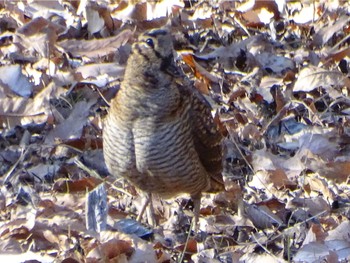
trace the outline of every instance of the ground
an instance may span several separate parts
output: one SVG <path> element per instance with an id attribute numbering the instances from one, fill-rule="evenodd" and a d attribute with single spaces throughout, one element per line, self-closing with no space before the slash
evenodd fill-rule
<path id="1" fill-rule="evenodd" d="M 348 1 L 169 1 L 4 1 L 0 2 L 0 121 L 1 125 L 0 150 L 0 258 L 15 262 L 132 262 L 254 262 L 261 260 L 272 262 L 345 262 L 350 261 L 350 190 L 349 183 L 350 165 L 349 108 L 350 5 Z M 205 194 L 202 202 L 198 233 L 190 231 L 193 203 L 184 195 L 171 200 L 154 199 L 159 227 L 148 226 L 144 219 L 140 224 L 134 220 L 141 206 L 141 199 L 137 189 L 120 179 L 109 176 L 103 161 L 102 150 L 102 127 L 110 99 L 117 93 L 132 43 L 145 30 L 167 26 L 173 35 L 178 64 L 197 89 L 203 93 L 213 108 L 212 113 L 224 137 L 225 165 L 224 176 L 226 191 L 216 194 Z"/>

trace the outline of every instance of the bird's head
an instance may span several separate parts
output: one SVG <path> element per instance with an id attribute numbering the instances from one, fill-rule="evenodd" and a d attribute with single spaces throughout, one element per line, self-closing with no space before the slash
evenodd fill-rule
<path id="1" fill-rule="evenodd" d="M 173 54 L 173 44 L 171 35 L 168 30 L 162 29 L 156 29 L 148 31 L 140 36 L 137 42 L 134 43 L 132 47 L 132 53 L 131 57 L 135 56 L 134 57 L 139 60 L 139 64 L 143 66 L 150 67 L 156 69 L 165 70 L 168 66 L 172 64 L 174 59 Z"/>

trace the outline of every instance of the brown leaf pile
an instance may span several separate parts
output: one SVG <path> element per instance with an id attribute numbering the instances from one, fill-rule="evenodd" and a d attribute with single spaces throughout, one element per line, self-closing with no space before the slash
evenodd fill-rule
<path id="1" fill-rule="evenodd" d="M 350 118 L 349 81 L 350 43 L 350 5 L 348 1 L 251 1 L 57 1 L 0 1 L 0 172 L 0 257 L 17 262 L 33 261 L 38 262 L 177 262 L 252 262 L 257 260 L 307 262 L 334 262 L 350 260 L 350 186 Z M 136 226 L 143 234 L 123 233 L 117 222 L 135 215 L 141 208 L 140 198 L 134 188 L 117 179 L 109 178 L 102 157 L 101 124 L 110 100 L 117 92 L 131 45 L 138 35 L 146 29 L 168 26 L 173 34 L 179 65 L 212 105 L 215 119 L 225 137 L 225 193 L 204 196 L 201 208 L 200 233 L 187 239 L 192 211 L 188 197 L 174 201 L 154 200 L 160 225 L 151 238 L 145 238 L 146 229 Z M 99 233 L 87 230 L 85 194 L 102 183 L 106 185 L 108 206 L 107 228 Z"/>

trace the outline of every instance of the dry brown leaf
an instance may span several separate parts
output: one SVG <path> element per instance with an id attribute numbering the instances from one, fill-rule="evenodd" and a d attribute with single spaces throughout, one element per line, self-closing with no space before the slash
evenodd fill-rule
<path id="1" fill-rule="evenodd" d="M 334 229 L 329 231 L 328 234 L 328 235 L 325 240 L 344 240 L 348 242 L 350 242 L 350 221 L 348 220 L 346 220 L 342 222 Z"/>
<path id="2" fill-rule="evenodd" d="M 185 252 L 184 251 L 188 253 L 197 253 L 197 241 L 195 239 L 191 238 L 184 244 L 182 244 L 180 245 L 175 247 L 175 249 L 181 252 Z"/>
<path id="3" fill-rule="evenodd" d="M 103 13 L 107 11 L 106 7 L 99 6 L 97 3 L 93 2 L 85 1 L 81 1 L 81 6 L 80 4 L 79 9 L 82 9 L 82 5 L 83 3 L 87 4 L 83 13 L 86 17 L 87 22 L 88 26 L 88 30 L 91 35 L 95 34 L 93 33 L 101 32 L 101 31 L 105 26 L 105 20 L 101 13 Z"/>
<path id="4" fill-rule="evenodd" d="M 317 88 L 323 88 L 328 90 L 334 87 L 341 87 L 345 86 L 350 88 L 350 82 L 341 72 L 335 71 L 325 70 L 320 68 L 314 67 L 308 66 L 310 67 L 306 67 L 300 71 L 296 81 L 294 85 L 293 90 L 295 92 L 301 91 L 305 92 L 309 92 Z"/>
<path id="5" fill-rule="evenodd" d="M 57 35 L 60 31 L 64 30 L 64 28 L 55 24 L 54 24 L 47 20 L 42 17 L 39 17 L 34 19 L 22 27 L 17 30 L 16 39 L 15 37 L 14 42 L 18 44 L 23 45 L 28 49 L 38 52 L 42 57 L 49 57 L 54 52 L 55 48 L 56 41 L 58 37 Z"/>
<path id="6" fill-rule="evenodd" d="M 184 61 L 187 65 L 191 67 L 192 71 L 193 70 L 196 77 L 196 78 L 200 79 L 204 79 L 205 83 L 207 83 L 208 86 L 210 82 L 219 83 L 219 78 L 209 72 L 203 67 L 198 63 L 195 61 L 194 57 L 190 54 L 182 54 L 182 57 Z"/>
<path id="7" fill-rule="evenodd" d="M 292 200 L 293 204 L 297 206 L 298 207 L 302 207 L 307 210 L 308 213 L 314 216 L 321 214 L 323 215 L 328 214 L 331 210 L 330 204 L 321 196 L 316 196 L 318 197 L 310 198 L 295 198 Z"/>
<path id="8" fill-rule="evenodd" d="M 126 1 L 122 1 L 112 13 L 112 16 L 116 17 L 116 18 L 121 20 L 124 22 L 132 20 L 141 21 L 143 21 L 147 19 L 147 3 L 145 2 L 141 2 L 141 1 L 134 3 L 130 3 Z"/>
<path id="9" fill-rule="evenodd" d="M 320 243 L 324 241 L 327 235 L 323 230 L 321 225 L 317 224 L 312 224 L 310 228 L 304 241 L 303 246 L 308 244 L 312 242 L 320 242 Z"/>
<path id="10" fill-rule="evenodd" d="M 147 20 L 153 20 L 162 17 L 168 17 L 171 15 L 176 15 L 184 6 L 185 5 L 183 1 L 177 0 L 160 0 L 162 1 L 152 2 L 147 2 Z"/>
<path id="11" fill-rule="evenodd" d="M 224 60 L 228 58 L 237 59 L 241 54 L 242 50 L 245 51 L 250 47 L 256 45 L 260 45 L 264 46 L 265 42 L 263 36 L 252 36 L 248 38 L 243 40 L 244 41 L 235 42 L 228 46 L 219 46 L 209 53 L 206 54 L 196 55 L 197 58 L 208 60 L 206 59 L 211 59 L 218 58 L 224 62 Z"/>
<path id="12" fill-rule="evenodd" d="M 134 250 L 131 246 L 131 242 L 126 241 L 122 240 L 111 239 L 111 240 L 101 244 L 95 248 L 90 251 L 87 255 L 87 259 L 89 260 L 106 261 L 113 260 L 113 259 L 118 257 L 122 254 L 125 254 L 128 258 L 133 254 Z"/>
<path id="13" fill-rule="evenodd" d="M 327 56 L 324 60 L 327 61 L 331 60 L 334 61 L 338 62 L 343 59 L 347 57 L 350 57 L 350 47 L 347 47 L 340 50 L 336 50 L 338 51 L 333 52 Z"/>
<path id="14" fill-rule="evenodd" d="M 333 132 L 329 132 L 326 130 L 317 131 L 315 128 L 311 133 L 307 132 L 302 135 L 299 139 L 298 144 L 299 142 L 299 150 L 298 154 L 299 158 L 304 158 L 310 156 L 310 158 L 316 156 L 325 161 L 329 161 L 335 159 L 339 152 L 339 147 L 336 142 L 332 140 Z M 322 132 L 324 133 L 317 133 Z"/>
<path id="15" fill-rule="evenodd" d="M 283 110 L 285 105 L 287 104 L 287 100 L 285 99 L 284 95 L 279 87 L 271 89 L 271 92 L 274 99 L 274 101 L 276 105 L 276 112 L 279 112 Z"/>
<path id="16" fill-rule="evenodd" d="M 131 30 L 126 29 L 117 35 L 112 37 L 102 39 L 84 40 L 74 40 L 76 39 L 62 41 L 57 43 L 65 52 L 70 52 L 74 57 L 81 56 L 85 56 L 90 58 L 90 59 L 99 57 L 107 55 L 115 51 L 118 47 L 125 45 L 129 41 L 133 34 Z"/>
<path id="17" fill-rule="evenodd" d="M 80 73 L 82 77 L 82 78 L 81 82 L 93 84 L 99 87 L 104 87 L 109 83 L 116 79 L 120 79 L 124 76 L 124 72 L 125 68 L 121 66 L 117 63 L 92 63 L 94 64 L 90 64 L 78 67 L 75 72 Z"/>
<path id="18" fill-rule="evenodd" d="M 271 263 L 280 263 L 281 261 L 282 260 L 278 258 L 270 253 L 269 254 L 267 253 L 258 254 L 254 253 L 247 253 L 245 254 L 239 258 L 239 262 L 252 262 Z"/>
<path id="19" fill-rule="evenodd" d="M 321 260 L 326 260 L 330 258 L 336 258 L 336 262 L 347 260 L 350 253 L 350 243 L 345 241 L 337 240 L 332 241 L 327 241 L 323 243 L 316 242 L 312 242 L 304 246 L 298 251 L 293 259 L 296 262 L 317 262 Z M 333 262 L 332 260 L 328 262 Z"/>
<path id="20" fill-rule="evenodd" d="M 50 107 L 50 99 L 55 96 L 57 96 L 63 92 L 63 90 L 56 87 L 51 83 L 44 89 L 40 92 L 33 98 L 28 98 L 28 99 L 17 97 L 0 99 L 0 114 L 2 117 L 2 128 L 10 130 L 14 128 L 17 125 L 26 126 L 30 124 L 35 125 L 42 124 L 47 121 L 51 114 Z"/>
<path id="21" fill-rule="evenodd" d="M 281 86 L 283 85 L 283 80 L 280 78 L 273 77 L 269 76 L 264 76 L 261 80 L 260 86 L 258 87 L 257 88 L 257 92 L 261 95 L 262 95 L 264 100 L 270 103 L 274 100 L 270 90 L 274 85 Z"/>
<path id="22" fill-rule="evenodd" d="M 44 141 L 50 145 L 53 144 L 56 140 L 60 141 L 64 141 L 79 138 L 81 137 L 83 129 L 87 122 L 87 117 L 89 113 L 91 106 L 96 103 L 97 97 L 88 101 L 80 101 L 75 104 L 73 109 L 71 113 L 67 119 L 63 122 L 59 124 L 52 130 L 48 133 Z"/>
<path id="23" fill-rule="evenodd" d="M 290 59 L 283 56 L 278 56 L 272 53 L 266 52 L 261 52 L 263 53 L 256 54 L 255 57 L 258 63 L 266 70 L 272 71 L 272 72 L 277 74 L 282 77 L 288 70 L 294 70 L 295 68 L 295 63 Z"/>
<path id="24" fill-rule="evenodd" d="M 25 207 L 23 206 L 17 205 L 16 209 L 15 209 L 11 212 L 15 213 L 12 215 L 12 219 L 9 220 L 0 226 L 0 236 L 3 238 L 14 236 L 24 236 L 24 237 L 28 236 L 30 232 L 34 227 L 36 223 L 36 221 L 37 211 L 30 206 Z"/>
<path id="25" fill-rule="evenodd" d="M 22 70 L 20 65 L 16 64 L 15 65 L 11 65 L 0 67 L 0 82 L 3 86 L 4 85 L 17 94 L 23 97 L 29 97 L 31 94 L 33 89 L 33 85 L 25 75 L 23 75 Z"/>
<path id="26" fill-rule="evenodd" d="M 254 151 L 252 164 L 255 171 L 262 171 L 271 170 L 273 171 L 277 169 L 282 169 L 290 180 L 294 179 L 295 177 L 300 175 L 301 172 L 305 169 L 305 165 L 302 161 L 299 156 L 294 157 L 290 158 L 284 158 L 280 156 L 271 154 L 270 152 L 265 149 Z"/>
<path id="27" fill-rule="evenodd" d="M 279 12 L 277 3 L 273 0 L 267 1 L 257 1 L 253 0 L 255 1 L 248 1 L 243 4 L 236 9 L 241 12 L 243 17 L 247 22 L 247 26 L 257 26 L 261 24 L 268 24 L 270 23 L 272 19 L 278 19 L 279 17 Z"/>
<path id="28" fill-rule="evenodd" d="M 32 1 L 29 6 L 22 6 L 21 8 L 28 14 L 29 14 L 33 17 L 45 17 L 45 15 L 49 12 L 55 13 L 59 15 L 64 15 L 65 7 L 62 2 L 58 1 L 50 1 L 32 0 Z M 66 14 L 67 15 L 70 13 Z"/>
<path id="29" fill-rule="evenodd" d="M 254 226 L 258 228 L 258 229 L 262 229 L 271 228 L 275 226 L 278 227 L 282 225 L 283 224 L 282 220 L 273 213 L 272 212 L 268 207 L 263 205 L 257 206 L 247 205 L 245 209 L 248 218 L 253 222 Z"/>
<path id="30" fill-rule="evenodd" d="M 333 161 L 324 164 L 324 167 L 318 167 L 320 171 L 318 171 L 320 175 L 333 180 L 336 182 L 343 183 L 341 182 L 346 182 L 349 180 L 350 162 L 350 161 Z"/>
<path id="31" fill-rule="evenodd" d="M 326 27 L 322 27 L 314 36 L 313 43 L 314 45 L 319 46 L 323 45 L 335 34 L 342 30 L 345 25 L 350 21 L 350 18 L 347 16 L 343 16 L 336 19 L 334 24 Z"/>
<path id="32" fill-rule="evenodd" d="M 325 197 L 327 201 L 328 200 L 331 202 L 335 200 L 336 196 L 333 191 L 329 188 L 329 186 L 325 180 L 324 179 L 320 179 L 315 176 L 307 176 L 306 179 L 306 184 L 307 182 L 310 186 L 310 189 L 318 193 L 322 193 Z"/>
<path id="33" fill-rule="evenodd" d="M 256 187 L 269 189 L 271 184 L 274 188 L 280 189 L 285 188 L 287 184 L 288 185 L 292 184 L 289 180 L 285 173 L 285 171 L 281 169 L 278 169 L 274 170 L 262 170 L 258 171 L 255 173 L 253 181 L 252 180 L 251 185 L 253 185 Z"/>
<path id="34" fill-rule="evenodd" d="M 306 24 L 318 19 L 319 19 L 319 15 L 320 16 L 317 11 L 317 6 L 314 6 L 316 5 L 310 3 L 305 5 L 301 2 L 295 2 L 294 8 L 293 9 L 295 10 L 291 17 L 295 23 L 300 24 Z"/>

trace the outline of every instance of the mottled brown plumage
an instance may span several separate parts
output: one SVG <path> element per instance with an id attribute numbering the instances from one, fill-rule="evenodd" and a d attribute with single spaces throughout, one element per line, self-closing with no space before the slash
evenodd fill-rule
<path id="1" fill-rule="evenodd" d="M 167 30 L 158 29 L 147 32 L 139 37 L 138 41 L 132 46 L 132 52 L 128 60 L 124 78 L 117 96 L 112 100 L 110 110 L 105 122 L 103 138 L 105 160 L 110 173 L 115 176 L 121 176 L 146 193 L 151 194 L 157 194 L 161 197 L 166 198 L 174 197 L 182 193 L 189 193 L 195 202 L 195 215 L 198 219 L 201 192 L 206 191 L 215 191 L 223 189 L 222 176 L 222 159 L 221 136 L 213 122 L 209 106 L 201 94 L 189 85 L 189 81 L 182 81 L 178 76 L 176 67 L 173 58 L 173 48 L 171 36 Z"/>

